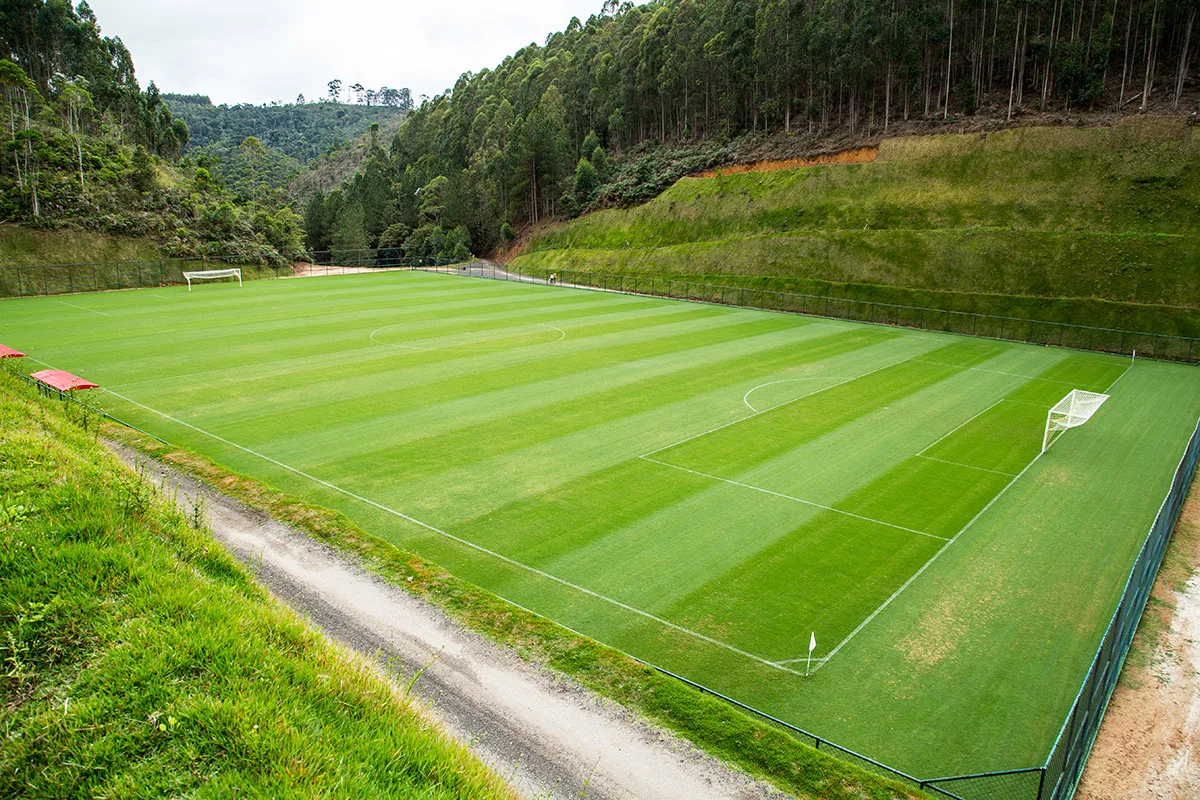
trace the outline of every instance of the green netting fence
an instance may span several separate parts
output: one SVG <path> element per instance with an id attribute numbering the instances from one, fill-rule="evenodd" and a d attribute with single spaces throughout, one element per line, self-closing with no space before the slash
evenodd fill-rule
<path id="1" fill-rule="evenodd" d="M 1175 335 L 1140 332 L 1056 322 L 777 291 L 646 276 L 523 267 L 508 267 L 488 262 L 474 262 L 459 270 L 465 274 L 496 279 L 545 283 L 553 282 L 566 286 L 677 299 L 862 322 L 1125 355 L 1137 355 L 1161 360 L 1200 363 L 1200 339 Z"/>

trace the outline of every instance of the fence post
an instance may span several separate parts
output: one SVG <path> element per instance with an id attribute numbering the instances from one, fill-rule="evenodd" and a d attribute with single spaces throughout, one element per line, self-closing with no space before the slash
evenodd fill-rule
<path id="1" fill-rule="evenodd" d="M 17 276 L 18 282 L 18 296 L 23 296 L 23 290 L 22 269 L 19 267 L 15 267 L 14 270 Z"/>
<path id="2" fill-rule="evenodd" d="M 73 268 L 68 266 L 67 270 L 69 285 L 69 289 L 72 294 L 74 293 L 73 280 Z"/>
<path id="3" fill-rule="evenodd" d="M 42 269 L 43 285 L 43 294 L 48 295 L 47 272 L 47 268 L 44 264 Z"/>
<path id="4" fill-rule="evenodd" d="M 93 291 L 98 291 L 98 281 L 96 271 L 95 263 L 92 264 L 93 287 Z"/>

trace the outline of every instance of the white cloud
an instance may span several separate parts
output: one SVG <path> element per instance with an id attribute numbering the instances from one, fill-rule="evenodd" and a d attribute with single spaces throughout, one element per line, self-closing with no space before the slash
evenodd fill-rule
<path id="1" fill-rule="evenodd" d="M 120 37 L 130 49 L 143 88 L 152 80 L 165 92 L 209 94 L 214 103 L 291 102 L 301 92 L 311 101 L 326 94 L 326 83 L 335 78 L 369 87 L 410 87 L 415 98 L 448 90 L 463 72 L 495 67 L 505 56 L 532 42 L 543 42 L 548 33 L 564 29 L 573 15 L 584 21 L 599 10 L 603 0 L 529 0 L 512 4 L 480 0 L 432 0 L 428 2 L 372 2 L 368 0 L 189 0 L 89 0 L 105 35 Z"/>

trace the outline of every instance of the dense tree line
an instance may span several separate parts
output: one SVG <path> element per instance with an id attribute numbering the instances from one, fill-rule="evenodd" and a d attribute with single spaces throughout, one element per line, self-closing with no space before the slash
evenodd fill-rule
<path id="1" fill-rule="evenodd" d="M 979 113 L 1010 119 L 1028 110 L 1176 108 L 1194 104 L 1197 0 L 825 0 L 660 0 L 639 7 L 608 0 L 600 13 L 519 51 L 494 68 L 462 75 L 451 91 L 421 103 L 391 143 L 327 204 L 310 206 L 310 242 L 329 245 L 337 234 L 342 240 L 375 244 L 391 225 L 467 231 L 477 249 L 494 246 L 509 229 L 586 207 L 611 175 L 610 156 L 652 144 L 725 141 L 747 132 L 874 135 L 905 119 L 959 120 Z M 420 198 L 436 181 L 441 201 L 434 210 Z"/>
<path id="2" fill-rule="evenodd" d="M 186 122 L 191 134 L 191 145 L 195 148 L 211 148 L 218 153 L 227 153 L 240 147 L 247 137 L 254 136 L 266 147 L 277 151 L 303 164 L 365 134 L 372 123 L 384 123 L 404 110 L 396 106 L 353 104 L 330 102 L 254 105 L 250 104 L 214 105 L 207 96 L 167 94 L 163 97 L 174 114 Z"/>
<path id="3" fill-rule="evenodd" d="M 366 87 L 360 83 L 355 83 L 345 87 L 348 94 L 354 98 L 358 103 L 370 106 L 380 105 L 397 109 L 401 111 L 411 111 L 414 106 L 411 91 L 407 88 L 394 89 L 384 86 L 377 90 Z M 339 79 L 333 79 L 327 83 L 328 95 L 328 102 L 336 103 L 340 102 L 343 90 L 343 81 Z M 303 104 L 305 97 L 301 94 L 297 99 L 297 104 Z M 326 101 L 323 97 L 320 102 Z"/>
<path id="4" fill-rule="evenodd" d="M 132 56 L 120 39 L 103 36 L 97 19 L 85 1 L 75 6 L 65 0 L 5 0 L 0 6 L 0 114 L 4 127 L 3 157 L 0 161 L 0 220 L 52 227 L 71 225 L 119 234 L 156 237 L 172 255 L 223 253 L 291 255 L 300 247 L 299 219 L 287 208 L 260 198 L 238 203 L 206 165 L 181 156 L 190 139 L 187 123 L 175 117 L 152 82 L 144 92 L 136 80 Z"/>

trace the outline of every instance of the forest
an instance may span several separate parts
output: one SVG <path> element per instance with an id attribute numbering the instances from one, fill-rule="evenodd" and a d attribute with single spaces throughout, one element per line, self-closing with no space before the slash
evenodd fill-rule
<path id="1" fill-rule="evenodd" d="M 48 0 L 6 0 L 0 7 L 0 113 L 4 122 L 4 157 L 0 161 L 0 222 L 14 222 L 45 229 L 73 228 L 123 236 L 154 238 L 168 256 L 227 255 L 241 259 L 265 257 L 275 260 L 289 258 L 303 247 L 298 217 L 287 206 L 264 198 L 250 201 L 233 197 L 209 166 L 184 154 L 191 137 L 187 124 L 173 113 L 153 82 L 141 90 L 130 52 L 118 37 L 105 36 L 89 4 Z"/>
<path id="2" fill-rule="evenodd" d="M 164 94 L 163 98 L 175 116 L 184 120 L 189 127 L 191 147 L 200 150 L 212 148 L 217 152 L 226 152 L 237 148 L 247 137 L 254 136 L 266 147 L 277 151 L 302 164 L 364 134 L 372 123 L 384 123 L 407 109 L 400 105 L 374 105 L 334 102 L 305 102 L 302 94 L 294 104 L 254 104 L 213 105 L 207 96 Z"/>
<path id="3" fill-rule="evenodd" d="M 607 0 L 599 13 L 518 51 L 494 68 L 463 74 L 452 89 L 419 105 L 385 150 L 379 149 L 346 186 L 311 200 L 304 212 L 310 247 L 397 244 L 424 228 L 414 247 L 451 233 L 482 253 L 512 237 L 513 230 L 594 207 L 632 202 L 654 195 L 678 176 L 728 158 L 742 136 L 772 135 L 819 144 L 835 135 L 843 141 L 876 137 L 913 120 L 950 126 L 978 119 L 1011 122 L 1036 114 L 1196 111 L 1194 57 L 1198 0 L 826 0 L 662 0 L 639 6 Z"/>

